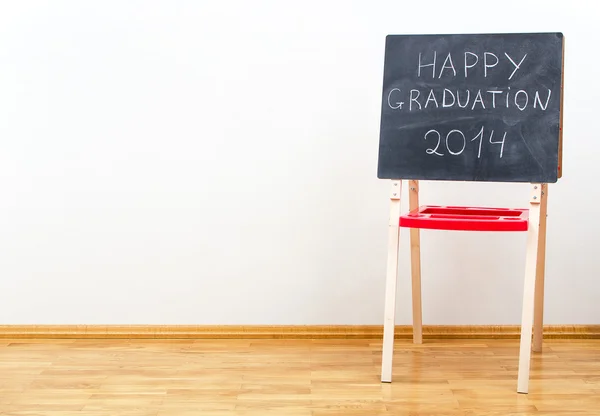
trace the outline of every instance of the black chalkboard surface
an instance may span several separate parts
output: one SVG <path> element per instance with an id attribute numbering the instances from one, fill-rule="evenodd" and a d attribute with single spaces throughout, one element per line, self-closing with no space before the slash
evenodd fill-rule
<path id="1" fill-rule="evenodd" d="M 562 153 L 562 107 L 563 33 L 520 33 L 514 34 L 391 35 L 386 36 L 378 167 L 378 179 L 388 179 L 552 183 L 558 180 Z"/>

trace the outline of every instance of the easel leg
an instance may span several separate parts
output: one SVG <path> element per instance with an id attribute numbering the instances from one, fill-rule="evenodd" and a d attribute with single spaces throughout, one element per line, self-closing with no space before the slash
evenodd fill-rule
<path id="1" fill-rule="evenodd" d="M 539 242 L 541 193 L 542 189 L 541 184 L 533 184 L 532 194 L 530 202 L 525 274 L 524 279 L 524 283 L 520 345 L 520 353 L 519 358 L 517 391 L 520 393 L 528 393 L 532 338 L 532 333 L 537 260 Z"/>
<path id="2" fill-rule="evenodd" d="M 420 230 L 417 228 L 411 228 L 410 233 L 411 259 L 412 291 L 413 332 L 413 342 L 416 344 L 422 344 L 422 319 L 421 286 L 421 273 L 420 250 Z M 419 205 L 419 199 L 418 195 L 419 189 L 419 182 L 412 179 L 409 183 L 409 210 L 417 209 Z"/>
<path id="3" fill-rule="evenodd" d="M 542 350 L 543 336 L 543 321 L 544 299 L 545 258 L 546 242 L 547 203 L 548 193 L 548 185 L 543 183 L 540 207 L 540 217 L 539 242 L 537 258 L 536 275 L 534 313 L 533 346 L 533 352 L 539 352 Z"/>
<path id="4" fill-rule="evenodd" d="M 388 241 L 388 252 L 385 295 L 385 309 L 382 360 L 382 369 L 381 378 L 382 382 L 392 382 L 392 366 L 394 345 L 395 313 L 397 277 L 398 265 L 399 235 L 399 220 L 401 208 L 400 201 L 402 181 L 392 181 L 390 200 L 390 207 Z"/>

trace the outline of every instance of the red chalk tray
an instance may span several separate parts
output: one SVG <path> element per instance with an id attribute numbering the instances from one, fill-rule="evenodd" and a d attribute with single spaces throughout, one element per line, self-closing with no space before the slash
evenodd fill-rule
<path id="1" fill-rule="evenodd" d="M 528 231 L 528 209 L 494 208 L 484 207 L 443 206 L 429 205 L 424 205 L 400 217 L 399 227 L 445 230 L 478 231 Z"/>

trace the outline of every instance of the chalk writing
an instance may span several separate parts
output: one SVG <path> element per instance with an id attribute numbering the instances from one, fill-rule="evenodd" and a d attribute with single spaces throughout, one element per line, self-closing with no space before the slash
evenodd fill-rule
<path id="1" fill-rule="evenodd" d="M 466 108 L 470 110 L 493 108 L 498 108 L 498 102 L 504 102 L 504 108 L 516 108 L 522 111 L 528 110 L 546 111 L 552 95 L 552 90 L 548 88 L 544 89 L 520 89 L 513 94 L 508 86 L 506 90 L 472 89 L 460 89 L 452 90 L 445 88 L 422 90 L 414 88 L 405 93 L 397 88 L 391 89 L 388 94 L 388 104 L 391 109 L 397 110 L 416 111 L 434 108 Z M 404 100 L 410 100 L 409 108 L 403 108 Z"/>
<path id="2" fill-rule="evenodd" d="M 494 130 L 491 130 L 489 138 L 489 143 L 492 144 L 500 144 L 501 146 L 500 150 L 499 157 L 502 158 L 504 148 L 504 144 L 506 137 L 507 132 L 504 132 L 503 136 L 502 141 L 493 141 Z M 477 134 L 471 141 L 475 141 L 475 140 L 479 139 L 478 153 L 477 158 L 481 158 L 481 153 L 482 145 L 484 138 L 484 127 L 483 125 Z"/>
<path id="3" fill-rule="evenodd" d="M 465 150 L 467 142 L 465 134 L 460 129 L 452 129 L 445 135 L 445 147 L 449 154 L 454 155 L 460 155 Z M 442 135 L 437 129 L 430 129 L 424 134 L 424 138 L 426 141 L 431 134 L 438 138 L 435 147 L 436 148 L 426 148 L 426 154 L 434 154 L 440 156 L 446 155 L 437 151 L 442 141 Z M 479 140 L 477 158 L 481 157 L 482 146 L 484 139 L 484 126 L 482 126 L 474 137 L 470 140 L 471 142 Z M 495 132 L 492 128 L 489 137 L 489 144 L 500 144 L 499 159 L 503 156 L 504 145 L 506 138 L 506 132 L 504 132 L 501 141 L 493 141 L 493 137 Z M 460 150 L 452 150 L 450 144 L 449 145 L 450 138 L 453 134 L 456 139 L 455 143 L 463 143 L 453 148 L 460 148 Z"/>
<path id="4" fill-rule="evenodd" d="M 499 103 L 504 102 L 504 108 L 515 108 L 521 111 L 546 111 L 552 95 L 552 89 L 520 89 L 511 95 L 511 87 L 507 85 L 506 89 L 468 89 L 430 88 L 426 91 L 419 88 L 412 88 L 405 92 L 398 88 L 391 88 L 388 95 L 388 104 L 391 109 L 401 111 L 425 111 L 433 108 L 450 110 L 458 108 L 470 111 L 497 109 Z M 447 53 L 438 71 L 437 67 L 440 62 L 438 51 L 434 51 L 429 54 L 419 53 L 417 60 L 417 78 L 428 78 L 429 74 L 424 68 L 431 68 L 431 78 L 442 79 L 443 76 L 456 77 L 463 73 L 465 79 L 476 76 L 474 72 L 479 64 L 483 70 L 483 77 L 487 78 L 498 65 L 509 65 L 511 69 L 507 79 L 512 80 L 518 73 L 527 57 L 527 53 L 516 59 L 506 52 L 499 54 L 489 51 L 485 51 L 480 55 L 470 51 L 464 51 L 462 59 L 457 61 L 463 62 L 463 70 L 457 71 L 451 52 Z M 444 137 L 448 154 L 459 155 L 464 151 L 467 141 L 461 130 L 453 129 Z M 425 134 L 425 139 L 437 137 L 437 144 L 433 147 L 425 149 L 427 154 L 439 156 L 444 156 L 438 150 L 442 141 L 442 136 L 436 129 L 430 129 Z M 482 144 L 484 140 L 484 126 L 472 140 L 479 142 L 477 158 L 481 157 Z M 489 144 L 501 144 L 499 158 L 503 155 L 506 132 L 502 137 L 502 141 L 493 141 L 494 130 L 490 131 Z M 459 150 L 452 150 L 448 144 L 451 136 L 462 137 L 462 145 L 458 146 Z M 405 101 L 409 102 L 408 109 L 404 105 Z"/>
<path id="5" fill-rule="evenodd" d="M 441 141 L 441 137 L 440 133 L 436 130 L 431 129 L 426 133 L 425 134 L 425 140 L 429 134 L 433 133 L 437 135 L 437 143 L 435 148 L 431 149 L 426 149 L 426 153 L 431 154 L 435 154 L 441 156 L 443 156 L 443 154 L 437 152 L 437 150 L 439 146 Z"/>
<path id="6" fill-rule="evenodd" d="M 438 52 L 433 50 L 430 61 L 420 53 L 418 54 L 417 77 L 426 77 L 426 72 L 421 70 L 422 68 L 431 67 L 432 73 L 432 78 L 436 78 L 436 62 L 440 62 L 437 59 Z M 484 71 L 484 77 L 487 78 L 489 72 L 500 63 L 500 58 L 493 52 L 486 51 L 482 54 L 484 59 L 480 61 Z M 470 51 L 463 51 L 464 59 L 461 61 L 464 62 L 464 78 L 468 78 L 470 68 L 476 67 L 480 62 L 479 55 Z M 456 77 L 458 74 L 456 68 L 453 63 L 452 53 L 449 51 L 440 69 L 438 78 L 441 78 L 444 73 L 444 69 L 452 69 L 452 76 Z M 509 81 L 515 74 L 520 68 L 528 54 L 524 54 L 518 64 L 508 53 L 504 52 L 507 61 L 502 64 L 510 64 L 515 67 L 508 77 Z M 469 57 L 472 63 L 469 65 Z"/>

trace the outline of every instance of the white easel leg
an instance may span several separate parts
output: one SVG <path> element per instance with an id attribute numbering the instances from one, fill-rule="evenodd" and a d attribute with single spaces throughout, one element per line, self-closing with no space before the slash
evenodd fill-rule
<path id="1" fill-rule="evenodd" d="M 396 291 L 398 264 L 399 236 L 399 220 L 401 208 L 400 201 L 402 181 L 392 181 L 390 197 L 390 207 L 388 241 L 388 246 L 385 297 L 385 308 L 383 340 L 382 363 L 381 382 L 392 382 L 392 367 L 394 344 L 395 316 Z"/>
<path id="2" fill-rule="evenodd" d="M 527 240 L 526 265 L 525 270 L 521 327 L 517 390 L 520 393 L 528 393 L 532 338 L 532 332 L 537 260 L 539 240 L 540 220 L 541 184 L 533 184 L 532 192 L 529 211 L 529 220 Z"/>
<path id="3" fill-rule="evenodd" d="M 539 352 L 542 350 L 543 338 L 543 320 L 544 298 L 545 259 L 546 243 L 547 202 L 548 194 L 548 185 L 543 183 L 540 207 L 540 217 L 539 242 L 537 258 L 536 280 L 535 289 L 534 316 L 533 343 L 533 352 Z"/>
<path id="4" fill-rule="evenodd" d="M 422 313 L 421 280 L 420 242 L 420 230 L 417 228 L 411 228 L 410 233 L 411 259 L 412 293 L 413 331 L 413 343 L 418 344 L 422 344 Z M 409 211 L 419 208 L 419 199 L 418 195 L 419 189 L 419 182 L 412 179 L 409 183 Z"/>

